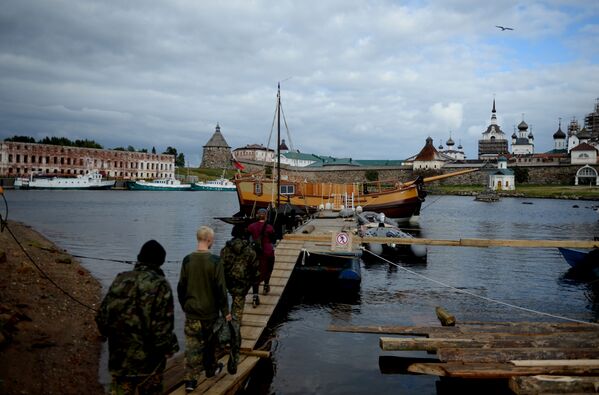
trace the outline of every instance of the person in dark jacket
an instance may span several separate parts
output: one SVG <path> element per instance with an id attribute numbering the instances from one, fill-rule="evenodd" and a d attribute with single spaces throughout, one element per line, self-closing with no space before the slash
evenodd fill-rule
<path id="1" fill-rule="evenodd" d="M 197 250 L 189 254 L 183 259 L 178 287 L 178 298 L 186 317 L 184 329 L 186 342 L 185 359 L 185 371 L 186 391 L 192 391 L 197 385 L 202 364 L 207 378 L 219 373 L 223 366 L 216 361 L 216 351 L 217 337 L 214 331 L 215 324 L 220 313 L 227 321 L 231 321 L 231 316 L 229 311 L 223 267 L 218 256 L 211 254 L 210 250 L 214 241 L 214 231 L 205 225 L 197 230 Z"/>
<path id="2" fill-rule="evenodd" d="M 263 281 L 264 285 L 263 291 L 266 296 L 270 291 L 270 287 L 269 283 L 272 271 L 274 266 L 275 256 L 273 243 L 275 234 L 274 227 L 266 222 L 267 214 L 267 209 L 260 208 L 257 213 L 258 221 L 249 225 L 248 230 L 254 243 L 259 243 L 261 252 L 258 254 L 260 275 L 259 280 L 253 284 L 253 306 L 255 307 L 260 304 L 258 293 L 259 289 L 259 283 Z"/>
<path id="3" fill-rule="evenodd" d="M 101 334 L 108 339 L 109 351 L 109 369 L 112 376 L 111 393 L 122 395 L 144 394 L 157 395 L 163 393 L 162 382 L 166 359 L 179 350 L 176 336 L 174 332 L 174 307 L 172 291 L 160 267 L 164 262 L 166 253 L 163 247 L 155 240 L 150 240 L 142 246 L 133 271 L 124 272 L 117 275 L 102 302 L 96 317 L 96 321 Z"/>
<path id="4" fill-rule="evenodd" d="M 246 229 L 244 225 L 240 224 L 234 226 L 231 233 L 233 238 L 227 242 L 220 252 L 221 260 L 223 264 L 227 288 L 232 297 L 231 313 L 232 311 L 231 349 L 227 367 L 230 374 L 236 374 L 241 342 L 241 335 L 240 331 L 245 303 L 245 298 L 251 286 L 258 280 L 259 276 L 258 266 L 259 262 L 257 258 L 256 253 L 247 239 Z"/>

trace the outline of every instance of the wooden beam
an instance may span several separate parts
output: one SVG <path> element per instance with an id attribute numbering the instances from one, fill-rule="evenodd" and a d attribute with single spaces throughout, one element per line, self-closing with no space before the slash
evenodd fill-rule
<path id="1" fill-rule="evenodd" d="M 379 340 L 380 348 L 385 351 L 435 351 L 439 348 L 446 347 L 475 347 L 470 343 L 474 343 L 479 346 L 483 343 L 477 342 L 471 339 L 445 339 L 441 338 L 437 339 L 425 338 L 399 338 L 381 337 Z"/>
<path id="2" fill-rule="evenodd" d="M 455 362 L 462 361 L 466 363 L 475 362 L 481 362 L 500 363 L 513 361 L 520 362 L 519 360 L 536 360 L 539 366 L 548 366 L 547 360 L 560 360 L 561 365 L 563 365 L 563 360 L 579 360 L 585 358 L 599 358 L 599 349 L 595 348 L 538 348 L 534 347 L 526 348 L 522 347 L 504 348 L 457 348 L 438 348 L 436 353 L 440 361 L 447 362 Z"/>
<path id="3" fill-rule="evenodd" d="M 446 310 L 442 307 L 438 306 L 435 309 L 436 314 L 442 325 L 443 326 L 455 326 L 456 322 L 455 316 L 451 314 Z"/>
<path id="4" fill-rule="evenodd" d="M 550 366 L 586 366 L 599 367 L 599 359 L 557 359 L 555 360 L 518 360 L 510 361 L 514 366 L 523 367 Z"/>
<path id="5" fill-rule="evenodd" d="M 599 377 L 595 376 L 590 377 L 537 375 L 535 376 L 520 376 L 511 378 L 509 382 L 509 387 L 515 394 L 520 395 L 571 393 L 576 393 L 580 394 L 587 393 L 596 393 L 599 386 Z"/>
<path id="6" fill-rule="evenodd" d="M 599 241 L 587 240 L 527 240 L 505 239 L 472 239 L 468 238 L 460 239 L 436 239 L 414 238 L 361 237 L 355 236 L 353 237 L 354 244 L 371 243 L 380 243 L 385 244 L 389 243 L 409 245 L 410 244 L 417 244 L 447 246 L 474 247 L 506 247 L 529 248 L 555 248 L 559 247 L 588 249 L 599 248 Z M 330 234 L 322 235 L 316 235 L 290 234 L 284 236 L 285 239 L 318 242 L 330 242 Z"/>
<path id="7" fill-rule="evenodd" d="M 509 363 L 475 363 L 447 362 L 445 363 L 417 363 L 409 366 L 408 371 L 412 373 L 430 374 L 430 375 L 460 378 L 477 379 L 491 379 L 508 378 L 516 376 L 526 376 L 543 374 L 552 375 L 599 376 L 599 366 L 570 366 L 566 365 L 554 366 L 515 366 Z"/>

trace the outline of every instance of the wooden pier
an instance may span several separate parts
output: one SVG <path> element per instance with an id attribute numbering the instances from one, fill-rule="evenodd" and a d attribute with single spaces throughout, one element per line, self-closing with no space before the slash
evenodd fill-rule
<path id="1" fill-rule="evenodd" d="M 380 346 L 383 351 L 422 351 L 435 354 L 436 358 L 413 358 L 413 352 L 410 357 L 400 358 L 405 373 L 425 374 L 460 379 L 509 380 L 509 387 L 515 394 L 560 393 L 589 393 L 595 393 L 599 387 L 599 326 L 593 324 L 575 323 L 542 323 L 510 322 L 488 323 L 476 322 L 443 327 L 429 326 L 397 326 L 329 327 L 330 331 L 392 334 L 409 337 L 380 337 Z"/>
<path id="2" fill-rule="evenodd" d="M 198 387 L 189 394 L 234 394 L 245 382 L 261 357 L 269 357 L 269 352 L 256 349 L 258 341 L 263 333 L 282 295 L 295 266 L 301 251 L 305 249 L 312 251 L 331 251 L 331 237 L 334 232 L 346 231 L 355 227 L 353 219 L 349 222 L 340 217 L 324 213 L 320 218 L 316 218 L 309 221 L 297 230 L 298 233 L 310 228 L 312 234 L 320 237 L 324 236 L 328 243 L 317 243 L 301 240 L 293 240 L 288 234 L 276 244 L 275 255 L 275 262 L 270 281 L 270 291 L 268 295 L 260 294 L 260 305 L 254 308 L 252 304 L 252 293 L 247 294 L 241 328 L 242 341 L 240 361 L 236 375 L 231 375 L 226 372 L 226 368 L 218 375 L 211 378 L 206 378 L 203 373 L 198 383 Z M 184 371 L 183 353 L 179 354 L 170 360 L 164 374 L 165 393 L 176 395 L 182 395 L 186 394 L 183 383 Z M 227 355 L 218 360 L 226 367 L 228 359 Z"/>

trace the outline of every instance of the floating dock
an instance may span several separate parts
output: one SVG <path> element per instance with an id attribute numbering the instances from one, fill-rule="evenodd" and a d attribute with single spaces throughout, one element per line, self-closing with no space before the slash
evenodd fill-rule
<path id="1" fill-rule="evenodd" d="M 592 323 L 551 323 L 509 322 L 489 323 L 475 322 L 443 327 L 396 326 L 328 327 L 332 331 L 404 335 L 409 337 L 380 337 L 380 348 L 384 351 L 422 351 L 435 354 L 436 358 L 414 358 L 412 353 L 410 357 L 398 358 L 404 373 L 425 374 L 456 379 L 483 380 L 508 380 L 510 389 L 517 394 L 558 393 L 596 393 L 599 386 L 599 326 Z"/>

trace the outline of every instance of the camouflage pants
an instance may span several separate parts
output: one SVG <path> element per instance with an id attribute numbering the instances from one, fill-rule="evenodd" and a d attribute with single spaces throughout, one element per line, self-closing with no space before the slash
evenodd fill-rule
<path id="1" fill-rule="evenodd" d="M 162 395 L 163 391 L 163 372 L 159 372 L 148 376 L 112 376 L 110 395 Z"/>
<path id="2" fill-rule="evenodd" d="M 229 359 L 230 359 L 229 366 L 237 366 L 240 357 L 241 335 L 240 331 L 241 323 L 243 316 L 243 312 L 245 304 L 245 295 L 232 295 L 232 299 L 231 312 L 233 318 L 231 322 L 231 340 L 230 344 L 231 346 Z"/>
<path id="3" fill-rule="evenodd" d="M 185 338 L 185 380 L 198 380 L 203 367 L 208 377 L 213 376 L 216 369 L 216 358 L 215 354 L 216 350 L 217 337 L 213 332 L 214 320 L 198 320 L 186 319 L 184 328 Z"/>

